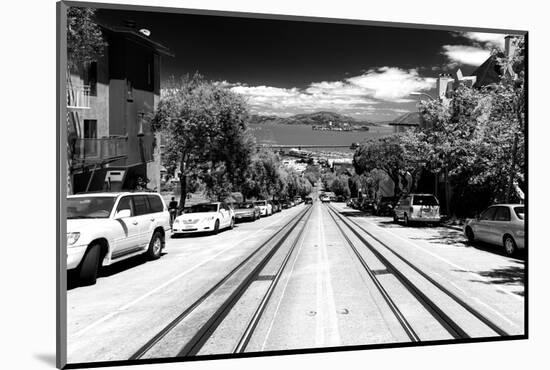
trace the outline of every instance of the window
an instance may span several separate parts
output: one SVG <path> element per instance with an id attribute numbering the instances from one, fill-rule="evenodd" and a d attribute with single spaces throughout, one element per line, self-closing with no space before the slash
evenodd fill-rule
<path id="1" fill-rule="evenodd" d="M 496 207 L 490 207 L 481 214 L 480 219 L 483 220 L 493 220 L 495 212 L 496 212 Z"/>
<path id="2" fill-rule="evenodd" d="M 497 207 L 497 208 L 494 219 L 496 221 L 510 221 L 510 211 L 508 207 Z"/>
<path id="3" fill-rule="evenodd" d="M 127 197 L 123 197 L 119 202 L 116 212 L 118 212 L 122 210 L 129 209 L 131 212 L 131 216 L 134 216 L 134 210 L 133 203 L 130 196 L 129 198 L 127 195 Z"/>
<path id="4" fill-rule="evenodd" d="M 152 195 L 148 195 L 150 196 L 147 196 L 151 210 L 152 213 L 161 212 L 164 210 L 164 207 L 162 202 L 159 196 Z"/>
<path id="5" fill-rule="evenodd" d="M 525 215 L 524 207 L 522 206 L 520 207 L 514 207 L 514 211 L 518 218 L 522 220 L 524 220 L 524 213 Z"/>
<path id="6" fill-rule="evenodd" d="M 67 219 L 107 218 L 110 216 L 116 198 L 112 196 L 108 197 L 76 197 L 67 199 Z"/>
<path id="7" fill-rule="evenodd" d="M 149 213 L 149 206 L 146 197 L 142 195 L 135 195 L 137 196 L 133 196 L 135 214 L 136 216 L 143 215 Z"/>
<path id="8" fill-rule="evenodd" d="M 128 78 L 126 81 L 126 93 L 127 97 L 126 97 L 128 102 L 133 102 L 133 87 L 132 80 L 131 82 Z"/>
<path id="9" fill-rule="evenodd" d="M 84 122 L 84 138 L 97 138 L 97 120 L 85 119 Z"/>
<path id="10" fill-rule="evenodd" d="M 437 200 L 434 196 L 430 195 L 415 195 L 413 199 L 413 205 L 431 206 L 435 206 L 439 205 Z"/>
<path id="11" fill-rule="evenodd" d="M 90 87 L 90 95 L 93 96 L 97 96 L 97 62 L 92 62 L 86 65 L 84 74 L 83 79 L 84 85 L 89 85 Z"/>

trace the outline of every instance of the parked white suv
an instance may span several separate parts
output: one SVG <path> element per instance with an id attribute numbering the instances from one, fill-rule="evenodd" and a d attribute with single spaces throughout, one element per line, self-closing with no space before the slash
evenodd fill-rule
<path id="1" fill-rule="evenodd" d="M 170 230 L 170 215 L 162 198 L 158 193 L 137 192 L 133 193 L 98 193 L 68 196 L 67 201 L 67 270 L 77 270 L 81 282 L 85 284 L 95 284 L 99 267 L 109 265 L 144 253 L 151 259 L 158 259 L 165 244 L 165 236 Z"/>
<path id="2" fill-rule="evenodd" d="M 393 215 L 394 222 L 398 222 L 402 218 L 406 226 L 413 222 L 435 223 L 437 224 L 441 221 L 439 202 L 435 196 L 431 194 L 406 194 L 400 198 L 394 209 L 394 217 Z"/>

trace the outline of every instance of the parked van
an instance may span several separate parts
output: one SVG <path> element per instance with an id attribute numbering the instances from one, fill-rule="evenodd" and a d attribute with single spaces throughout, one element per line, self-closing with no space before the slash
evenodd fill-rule
<path id="1" fill-rule="evenodd" d="M 408 225 L 412 222 L 439 223 L 441 219 L 440 216 L 439 200 L 432 194 L 408 194 L 401 197 L 395 207 L 393 216 L 394 222 L 399 222 L 399 220 L 403 220 L 405 225 Z"/>

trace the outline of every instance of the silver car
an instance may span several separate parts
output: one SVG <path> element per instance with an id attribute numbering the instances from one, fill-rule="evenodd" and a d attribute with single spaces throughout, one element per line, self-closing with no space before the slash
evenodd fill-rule
<path id="1" fill-rule="evenodd" d="M 411 222 L 439 223 L 441 219 L 440 214 L 440 208 L 438 199 L 433 194 L 406 194 L 401 197 L 395 207 L 393 218 L 396 223 L 402 219 L 405 225 L 410 225 Z"/>
<path id="2" fill-rule="evenodd" d="M 505 253 L 509 256 L 513 255 L 518 249 L 524 249 L 524 222 L 525 212 L 523 204 L 496 204 L 488 208 L 474 219 L 468 219 L 464 226 L 464 234 L 469 242 L 480 241 L 496 245 L 500 245 L 504 247 Z"/>

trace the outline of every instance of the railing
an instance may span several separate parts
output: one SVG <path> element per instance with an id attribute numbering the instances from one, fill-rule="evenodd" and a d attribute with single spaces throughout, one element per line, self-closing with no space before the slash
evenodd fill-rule
<path id="1" fill-rule="evenodd" d="M 67 107 L 75 109 L 90 109 L 90 85 L 73 85 L 67 87 Z"/>
<path id="2" fill-rule="evenodd" d="M 107 161 L 112 161 L 117 159 L 126 157 L 128 154 L 128 142 L 126 137 L 112 137 L 108 138 L 80 138 L 76 140 L 73 160 L 81 161 L 91 163 L 99 163 Z"/>

